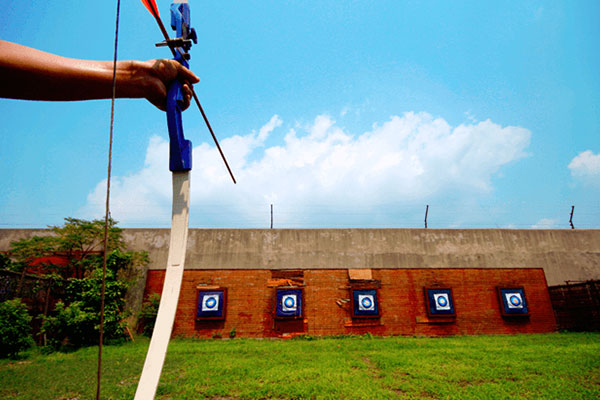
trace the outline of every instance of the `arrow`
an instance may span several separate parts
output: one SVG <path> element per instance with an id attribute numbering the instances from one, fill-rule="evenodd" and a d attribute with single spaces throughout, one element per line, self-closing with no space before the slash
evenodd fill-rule
<path id="1" fill-rule="evenodd" d="M 183 54 L 179 48 L 174 45 L 160 17 L 155 0 L 141 0 L 144 5 L 155 19 L 165 39 L 165 42 L 169 47 L 174 57 L 176 57 L 178 52 L 183 59 Z M 190 85 L 193 97 L 197 106 L 201 113 L 206 125 L 209 130 L 219 152 L 232 179 L 235 185 L 237 183 L 216 137 L 205 113 L 203 108 L 200 103 L 192 85 Z"/>
<path id="2" fill-rule="evenodd" d="M 141 0 L 142 2 L 148 10 L 154 17 L 159 19 L 160 18 L 157 6 L 155 2 L 155 0 Z"/>

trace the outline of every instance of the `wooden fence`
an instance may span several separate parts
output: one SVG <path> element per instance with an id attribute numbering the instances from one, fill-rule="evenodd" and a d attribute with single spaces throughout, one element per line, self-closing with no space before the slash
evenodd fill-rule
<path id="1" fill-rule="evenodd" d="M 15 298 L 20 298 L 27 306 L 29 313 L 32 317 L 32 330 L 33 336 L 38 344 L 43 344 L 44 339 L 40 332 L 42 321 L 42 316 L 48 315 L 49 311 L 54 309 L 55 304 L 58 298 L 62 298 L 64 291 L 61 287 L 55 280 L 41 276 L 25 274 L 6 270 L 0 270 L 0 302 Z"/>
<path id="2" fill-rule="evenodd" d="M 549 287 L 549 291 L 559 330 L 580 331 L 600 331 L 600 280 L 572 283 L 568 282 L 564 285 L 554 286 Z"/>

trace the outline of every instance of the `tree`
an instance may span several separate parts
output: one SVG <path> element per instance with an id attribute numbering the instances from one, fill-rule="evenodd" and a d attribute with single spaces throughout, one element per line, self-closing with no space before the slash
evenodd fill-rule
<path id="1" fill-rule="evenodd" d="M 93 271 L 83 279 L 71 278 L 67 280 L 64 299 L 57 303 L 55 310 L 50 316 L 44 318 L 42 333 L 47 335 L 49 344 L 56 349 L 64 347 L 69 348 L 75 348 L 98 343 L 100 316 L 102 273 L 101 262 Z M 125 339 L 126 324 L 124 320 L 129 314 L 124 310 L 125 304 L 124 297 L 131 282 L 118 277 L 120 270 L 129 267 L 132 255 L 115 249 L 107 258 L 107 270 L 105 283 L 104 336 L 106 342 L 119 342 Z"/>
<path id="2" fill-rule="evenodd" d="M 65 218 L 66 223 L 62 226 L 56 226 L 49 228 L 54 235 L 48 236 L 36 236 L 29 239 L 21 239 L 11 243 L 10 255 L 16 261 L 15 265 L 21 273 L 34 260 L 39 257 L 60 256 L 68 259 L 68 268 L 62 267 L 58 265 L 50 266 L 54 271 L 66 278 L 73 277 L 81 279 L 97 265 L 97 254 L 102 254 L 104 233 L 104 220 L 94 220 L 90 221 L 74 218 Z M 122 230 L 116 226 L 116 221 L 109 219 L 108 224 L 108 235 L 107 248 L 108 252 L 115 250 L 125 251 L 125 246 L 122 236 Z"/>
<path id="3" fill-rule="evenodd" d="M 57 304 L 55 310 L 43 318 L 42 330 L 54 348 L 59 348 L 65 344 L 75 347 L 97 343 L 100 315 L 103 254 L 104 220 L 89 221 L 73 218 L 66 218 L 63 226 L 50 228 L 52 236 L 39 236 L 12 242 L 10 254 L 13 260 L 12 267 L 22 272 L 21 282 L 28 267 L 33 261 L 42 257 L 47 257 L 51 260 L 59 256 L 64 262 L 46 265 L 46 269 L 43 273 L 51 277 L 64 288 L 64 295 Z M 146 252 L 127 251 L 122 236 L 122 230 L 116 226 L 116 222 L 110 219 L 108 228 L 106 289 L 104 337 L 110 342 L 122 338 L 126 325 L 124 321 L 126 315 L 124 298 L 128 288 L 136 277 L 136 270 L 148 262 L 148 256 Z"/>

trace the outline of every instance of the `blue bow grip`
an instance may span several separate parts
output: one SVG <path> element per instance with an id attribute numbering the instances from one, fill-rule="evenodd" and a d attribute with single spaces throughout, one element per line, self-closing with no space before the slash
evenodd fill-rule
<path id="1" fill-rule="evenodd" d="M 167 96 L 167 121 L 170 139 L 170 170 L 174 172 L 188 171 L 192 169 L 192 145 L 190 141 L 185 139 L 183 132 L 182 115 L 181 105 L 183 102 L 182 82 L 175 80 L 169 85 Z M 196 42 L 196 35 L 194 30 L 190 26 L 190 11 L 188 2 L 175 2 L 170 6 L 171 16 L 171 26 L 176 32 L 176 37 L 185 41 L 178 50 L 174 59 L 187 68 L 189 68 L 187 51 L 191 48 L 192 41 Z"/>
<path id="2" fill-rule="evenodd" d="M 167 96 L 167 119 L 170 141 L 170 158 L 169 169 L 173 172 L 177 172 L 188 171 L 192 169 L 192 146 L 191 141 L 185 139 L 183 131 L 182 112 L 180 105 L 183 101 L 182 83 L 176 80 L 169 85 Z M 175 59 L 181 63 L 187 68 L 189 64 L 178 55 Z"/>

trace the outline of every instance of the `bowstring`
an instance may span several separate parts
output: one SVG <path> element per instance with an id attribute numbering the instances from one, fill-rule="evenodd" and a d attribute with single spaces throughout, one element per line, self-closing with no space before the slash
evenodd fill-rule
<path id="1" fill-rule="evenodd" d="M 114 48 L 113 68 L 112 89 L 111 110 L 109 136 L 108 163 L 107 172 L 107 180 L 106 201 L 104 225 L 103 252 L 102 280 L 100 314 L 99 343 L 97 373 L 97 377 L 96 400 L 100 400 L 102 365 L 102 355 L 103 341 L 105 297 L 106 281 L 107 256 L 108 246 L 108 228 L 110 213 L 110 188 L 112 160 L 113 135 L 114 117 L 114 108 L 116 96 L 116 79 L 117 57 L 120 8 L 120 0 L 117 1 Z"/>

